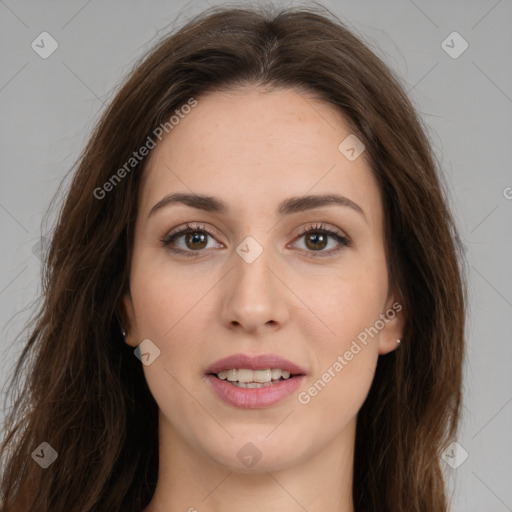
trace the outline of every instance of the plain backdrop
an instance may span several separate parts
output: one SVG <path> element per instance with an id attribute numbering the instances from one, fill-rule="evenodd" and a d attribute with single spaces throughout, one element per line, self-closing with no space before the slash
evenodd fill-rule
<path id="1" fill-rule="evenodd" d="M 512 348 L 511 337 L 512 321 L 512 171 L 512 4 L 511 0 L 450 1 L 395 0 L 384 2 L 376 0 L 323 1 L 371 46 L 399 76 L 426 125 L 451 194 L 450 201 L 467 251 L 469 292 L 468 357 L 465 368 L 464 420 L 458 442 L 455 468 L 442 461 L 453 494 L 452 512 L 512 512 Z M 4 385 L 22 345 L 14 340 L 31 313 L 30 305 L 40 291 L 41 250 L 45 245 L 46 226 L 40 224 L 60 183 L 75 162 L 101 112 L 134 62 L 162 36 L 217 1 L 122 0 L 30 1 L 0 0 L 0 163 L 0 217 L 1 239 L 0 282 L 0 385 Z M 46 52 L 59 45 L 52 54 L 43 59 L 42 37 Z"/>

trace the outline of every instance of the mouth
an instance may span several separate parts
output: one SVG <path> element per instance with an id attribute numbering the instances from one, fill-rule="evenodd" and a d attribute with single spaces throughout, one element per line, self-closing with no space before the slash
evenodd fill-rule
<path id="1" fill-rule="evenodd" d="M 220 380 L 223 380 L 236 387 L 243 388 L 259 388 L 272 386 L 280 382 L 292 379 L 301 374 L 293 374 L 289 371 L 278 368 L 268 368 L 260 370 L 244 369 L 234 369 L 224 370 L 217 373 L 212 373 L 208 374 Z"/>
<path id="2" fill-rule="evenodd" d="M 220 360 L 207 368 L 205 375 L 207 380 L 218 397 L 227 404 L 239 408 L 264 408 L 272 406 L 287 398 L 300 387 L 306 377 L 306 371 L 295 363 L 276 355 L 264 354 L 254 356 L 242 354 L 236 354 Z"/>

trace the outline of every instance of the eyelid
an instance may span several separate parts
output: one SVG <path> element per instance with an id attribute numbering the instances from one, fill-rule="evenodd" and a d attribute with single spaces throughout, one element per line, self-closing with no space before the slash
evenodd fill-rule
<path id="1" fill-rule="evenodd" d="M 198 257 L 200 252 L 204 252 L 204 249 L 200 251 L 187 251 L 179 249 L 172 249 L 170 246 L 173 238 L 179 238 L 190 232 L 203 232 L 212 238 L 217 239 L 217 235 L 213 233 L 214 229 L 206 227 L 204 224 L 200 223 L 190 222 L 173 229 L 160 239 L 161 244 L 173 253 L 192 255 L 196 252 Z M 220 241 L 219 244 L 224 245 Z"/>
<path id="2" fill-rule="evenodd" d="M 310 232 L 315 232 L 317 231 L 322 232 L 326 232 L 331 234 L 335 234 L 341 238 L 349 239 L 348 235 L 343 231 L 338 228 L 327 223 L 320 222 L 318 223 L 309 224 L 300 228 L 297 232 L 296 236 L 301 236 Z"/>
<path id="3" fill-rule="evenodd" d="M 217 236 L 212 233 L 214 230 L 201 223 L 190 222 L 192 223 L 185 223 L 185 225 L 181 225 L 175 228 L 174 228 L 163 237 L 164 240 L 170 239 L 173 236 L 179 234 L 185 234 L 189 230 L 199 231 L 203 231 L 213 237 Z"/>
<path id="4" fill-rule="evenodd" d="M 299 251 L 313 257 L 328 257 L 336 254 L 345 247 L 351 247 L 352 243 L 351 239 L 342 231 L 338 228 L 321 222 L 306 225 L 298 229 L 291 244 L 294 244 L 296 241 L 309 233 L 322 233 L 331 238 L 337 239 L 338 243 L 337 247 L 328 251 L 318 250 L 320 251 L 304 250 Z M 179 238 L 191 232 L 203 232 L 215 239 L 217 235 L 212 233 L 213 229 L 207 228 L 204 224 L 192 222 L 173 229 L 162 238 L 160 240 L 163 246 L 167 248 L 171 252 L 190 257 L 200 257 L 207 250 L 203 249 L 195 251 L 179 249 L 171 247 L 172 238 Z M 222 242 L 218 242 L 223 246 Z"/>
<path id="5" fill-rule="evenodd" d="M 309 256 L 316 258 L 328 257 L 336 255 L 344 248 L 353 246 L 351 238 L 339 229 L 331 225 L 320 222 L 321 223 L 310 224 L 304 227 L 300 228 L 298 233 L 292 243 L 295 243 L 297 240 L 310 233 L 322 233 L 328 236 L 328 237 L 337 239 L 338 245 L 333 249 L 326 251 L 321 250 L 319 251 L 307 251 L 303 250 L 300 252 L 305 252 Z"/>

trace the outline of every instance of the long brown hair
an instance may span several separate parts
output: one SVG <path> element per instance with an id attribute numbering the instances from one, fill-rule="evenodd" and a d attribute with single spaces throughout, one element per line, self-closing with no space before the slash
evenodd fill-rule
<path id="1" fill-rule="evenodd" d="M 461 246 L 425 129 L 398 80 L 380 59 L 329 10 L 312 7 L 275 10 L 271 5 L 259 9 L 215 7 L 203 12 L 174 34 L 165 37 L 136 66 L 103 115 L 77 163 L 76 171 L 57 221 L 43 276 L 43 301 L 28 331 L 28 340 L 13 374 L 10 388 L 14 404 L 7 417 L 1 453 L 4 464 L 1 485 L 4 512 L 95 511 L 139 511 L 149 503 L 156 485 L 158 463 L 157 406 L 147 386 L 140 363 L 122 339 L 119 320 L 121 298 L 128 288 L 128 276 L 138 195 L 145 159 L 126 169 L 121 179 L 104 186 L 174 111 L 191 99 L 214 90 L 252 84 L 313 92 L 342 113 L 354 132 L 363 142 L 384 201 L 386 247 L 391 285 L 398 291 L 405 316 L 405 330 L 400 348 L 379 359 L 373 384 L 358 415 L 353 486 L 355 511 L 445 512 L 448 508 L 440 458 L 442 450 L 457 434 L 461 401 L 466 296 Z M 58 452 L 58 460 L 43 470 L 30 456 L 45 441 Z"/>

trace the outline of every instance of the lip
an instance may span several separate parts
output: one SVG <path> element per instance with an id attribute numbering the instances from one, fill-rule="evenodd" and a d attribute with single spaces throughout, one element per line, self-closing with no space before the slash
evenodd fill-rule
<path id="1" fill-rule="evenodd" d="M 240 408 L 251 409 L 264 408 L 269 407 L 279 402 L 292 394 L 301 384 L 306 377 L 305 375 L 297 376 L 266 387 L 256 388 L 240 388 L 232 385 L 226 380 L 221 380 L 213 375 L 207 375 L 206 378 L 213 388 L 219 398 L 229 405 Z"/>
<path id="2" fill-rule="evenodd" d="M 277 368 L 288 371 L 294 375 L 305 375 L 306 371 L 298 365 L 280 356 L 272 354 L 262 354 L 254 356 L 239 353 L 223 358 L 217 361 L 205 370 L 206 374 L 218 373 L 223 370 L 240 369 L 263 370 L 268 368 L 273 369 Z"/>
<path id="3" fill-rule="evenodd" d="M 243 354 L 235 354 L 217 361 L 205 370 L 206 378 L 219 398 L 229 405 L 240 408 L 253 409 L 269 407 L 283 400 L 297 390 L 306 377 L 306 371 L 296 364 L 282 357 L 271 354 L 262 354 L 254 356 Z M 294 376 L 286 380 L 279 381 L 275 384 L 259 388 L 240 388 L 233 385 L 226 380 L 219 379 L 214 375 L 224 370 L 237 369 L 263 370 L 278 368 L 289 371 Z"/>

